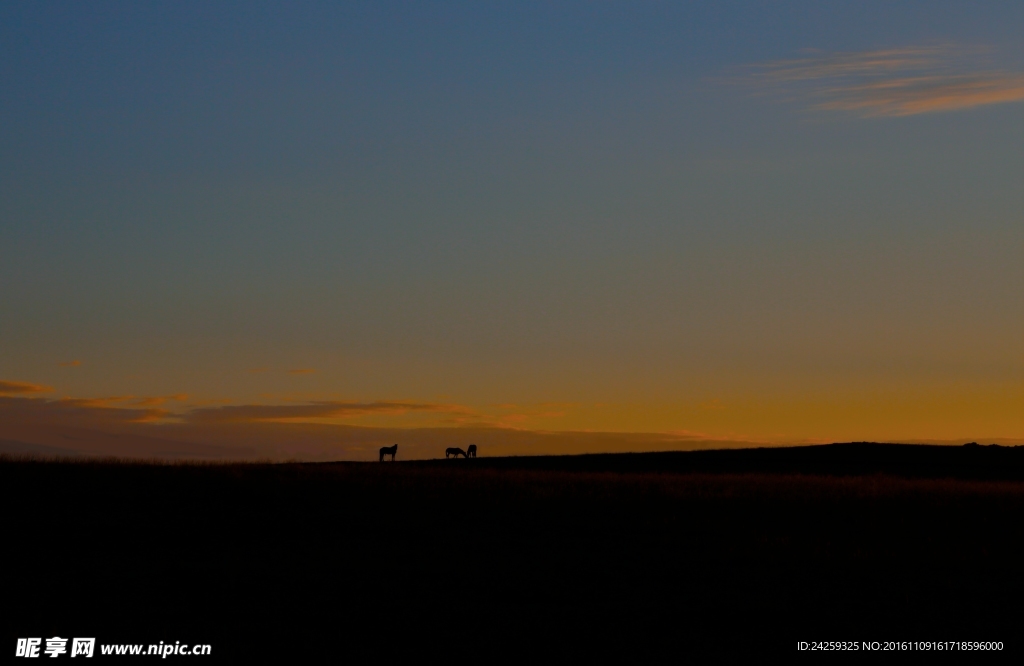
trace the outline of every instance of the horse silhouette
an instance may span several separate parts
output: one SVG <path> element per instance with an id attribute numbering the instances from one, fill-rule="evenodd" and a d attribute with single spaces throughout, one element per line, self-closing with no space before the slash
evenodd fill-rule
<path id="1" fill-rule="evenodd" d="M 394 462 L 398 447 L 398 444 L 394 444 L 393 446 L 389 447 L 380 447 L 380 461 L 383 462 L 386 455 L 390 455 L 392 460 Z"/>
<path id="2" fill-rule="evenodd" d="M 446 459 L 450 456 L 458 457 L 461 454 L 464 458 L 467 457 L 467 453 L 460 448 L 452 447 L 448 447 L 445 452 Z"/>
<path id="3" fill-rule="evenodd" d="M 477 458 L 477 447 L 474 443 L 468 446 L 466 453 L 466 457 L 470 457 Z"/>

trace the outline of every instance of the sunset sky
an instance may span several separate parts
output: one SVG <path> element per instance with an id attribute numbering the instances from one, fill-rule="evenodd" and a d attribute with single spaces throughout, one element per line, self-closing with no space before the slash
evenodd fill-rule
<path id="1" fill-rule="evenodd" d="M 376 458 L 376 446 L 399 441 L 405 458 L 435 456 L 448 443 L 476 442 L 485 453 L 548 453 L 863 440 L 1024 443 L 1024 2 L 431 3 L 133 2 L 5 2 L 0 5 L 0 445 L 0 450 L 181 457 Z"/>

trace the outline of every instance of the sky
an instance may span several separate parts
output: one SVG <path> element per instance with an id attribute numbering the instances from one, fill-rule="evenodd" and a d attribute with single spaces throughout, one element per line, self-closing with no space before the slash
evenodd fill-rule
<path id="1" fill-rule="evenodd" d="M 849 441 L 1024 442 L 1024 4 L 1000 2 L 743 2 L 289 3 L 179 2 L 5 2 L 0 14 L 0 450 L 145 456 L 295 459 L 375 459 L 376 446 L 400 441 L 405 457 L 435 457 L 448 443 L 478 443 L 482 454 L 566 453 Z"/>

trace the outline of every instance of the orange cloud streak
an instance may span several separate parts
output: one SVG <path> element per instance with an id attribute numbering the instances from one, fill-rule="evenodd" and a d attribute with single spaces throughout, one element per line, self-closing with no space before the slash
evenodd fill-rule
<path id="1" fill-rule="evenodd" d="M 781 90 L 811 100 L 810 108 L 818 110 L 857 112 L 863 117 L 906 116 L 935 112 L 959 110 L 993 104 L 1024 101 L 1024 73 L 987 69 L 976 58 L 983 50 L 947 45 L 845 53 L 817 54 L 804 58 L 776 61 L 748 67 L 752 74 L 739 79 L 757 87 Z"/>
<path id="2" fill-rule="evenodd" d="M 468 408 L 458 405 L 405 402 L 373 402 L 369 403 L 322 401 L 302 404 L 288 405 L 241 405 L 195 409 L 184 416 L 186 422 L 203 424 L 302 420 L 311 419 L 348 417 L 372 414 L 401 414 L 410 412 L 469 413 Z"/>
<path id="3" fill-rule="evenodd" d="M 898 79 L 830 91 L 836 99 L 818 104 L 813 108 L 827 110 L 859 111 L 864 116 L 905 116 L 931 112 L 959 110 L 991 104 L 1024 101 L 1024 76 L 965 76 L 954 79 L 943 77 L 923 77 Z"/>
<path id="4" fill-rule="evenodd" d="M 97 410 L 93 413 L 110 413 L 112 420 L 129 423 L 139 423 L 157 421 L 169 417 L 171 413 L 165 410 L 152 408 L 140 409 L 113 407 L 110 403 L 121 402 L 132 398 L 128 397 L 119 397 L 84 399 L 64 398 L 55 402 L 56 406 L 61 408 L 81 410 Z"/>
<path id="5" fill-rule="evenodd" d="M 139 406 L 157 406 L 161 405 L 168 400 L 184 401 L 188 399 L 188 394 L 174 394 L 176 395 L 148 397 L 139 399 L 136 404 Z"/>
<path id="6" fill-rule="evenodd" d="M 48 386 L 22 382 L 4 381 L 0 380 L 0 395 L 7 394 L 47 393 L 55 390 Z"/>

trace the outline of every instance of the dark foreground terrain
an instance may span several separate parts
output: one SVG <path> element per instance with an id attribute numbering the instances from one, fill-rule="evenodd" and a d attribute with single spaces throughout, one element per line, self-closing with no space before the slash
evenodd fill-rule
<path id="1" fill-rule="evenodd" d="M 220 660 L 271 655 L 288 664 L 314 656 L 339 663 L 360 663 L 396 657 L 533 661 L 599 656 L 637 661 L 684 661 L 733 653 L 798 656 L 796 641 L 1003 641 L 1004 651 L 1019 654 L 1024 580 L 1024 448 L 839 446 L 802 449 L 385 463 L 170 465 L 105 462 L 0 461 L 0 507 L 4 532 L 3 623 L 7 652 L 19 636 L 96 636 L 99 643 L 209 643 Z"/>

